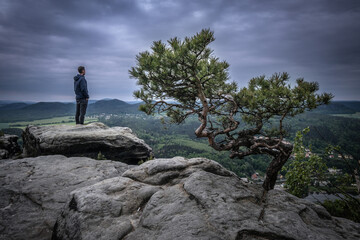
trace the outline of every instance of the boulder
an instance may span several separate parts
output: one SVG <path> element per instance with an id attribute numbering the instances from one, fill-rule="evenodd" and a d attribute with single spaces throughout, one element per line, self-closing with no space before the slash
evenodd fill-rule
<path id="1" fill-rule="evenodd" d="M 97 159 L 99 152 L 107 159 L 123 162 L 129 164 L 136 164 L 140 161 L 149 159 L 152 155 L 152 149 L 142 140 L 138 138 L 133 134 L 131 129 L 126 127 L 114 127 L 110 128 L 99 122 L 83 125 L 66 125 L 44 126 L 28 126 L 23 133 L 24 156 L 33 157 L 43 155 L 48 155 L 61 154 L 69 157 L 76 156 L 82 156 Z"/>
<path id="2" fill-rule="evenodd" d="M 100 161 L 82 157 L 74 157 L 70 158 L 60 155 L 54 155 L 50 156 L 43 156 L 35 158 L 27 158 L 15 160 L 0 160 L 0 239 L 29 239 L 40 240 L 51 239 L 53 229 L 56 219 L 67 200 L 70 192 L 76 189 L 93 184 L 104 179 L 119 176 L 126 170 L 130 168 L 130 166 L 120 162 L 106 160 Z"/>
<path id="3" fill-rule="evenodd" d="M 18 138 L 18 136 L 17 135 L 13 135 L 3 134 L 4 135 L 0 135 L 0 159 L 5 159 L 14 157 L 19 154 L 21 154 L 21 150 L 17 142 Z"/>
<path id="4" fill-rule="evenodd" d="M 52 240 L 79 239 L 102 239 L 106 240 L 119 239 L 133 240 L 152 239 L 156 240 L 225 239 L 285 239 L 290 240 L 299 239 L 327 239 L 360 239 L 360 224 L 341 218 L 333 217 L 321 206 L 296 197 L 282 190 L 272 190 L 266 193 L 260 185 L 245 183 L 234 174 L 213 161 L 201 158 L 186 159 L 179 157 L 171 159 L 159 159 L 146 162 L 139 166 L 129 169 L 120 176 L 98 182 L 93 185 L 79 188 L 71 192 L 69 198 L 55 224 Z"/>

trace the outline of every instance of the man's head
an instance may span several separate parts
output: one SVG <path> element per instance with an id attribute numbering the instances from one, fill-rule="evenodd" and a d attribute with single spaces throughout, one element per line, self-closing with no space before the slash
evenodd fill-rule
<path id="1" fill-rule="evenodd" d="M 78 69 L 79 74 L 84 75 L 85 75 L 85 67 L 83 66 L 79 66 Z"/>

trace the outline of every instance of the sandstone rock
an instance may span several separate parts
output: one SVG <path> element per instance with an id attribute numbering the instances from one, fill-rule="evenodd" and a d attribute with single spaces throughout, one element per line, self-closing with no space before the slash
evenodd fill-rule
<path id="1" fill-rule="evenodd" d="M 136 137 L 132 132 L 130 128 L 124 127 L 116 127 L 110 128 L 101 123 L 97 122 L 85 125 L 67 125 L 45 126 L 28 126 L 23 134 L 24 148 L 24 155 L 35 157 L 33 156 L 60 154 L 70 157 L 73 156 L 83 156 L 96 159 L 100 151 L 107 159 L 119 161 L 130 164 L 136 164 L 142 160 L 147 160 L 152 154 L 152 149 L 142 140 Z"/>
<path id="2" fill-rule="evenodd" d="M 13 135 L 3 134 L 5 135 L 0 136 L 0 159 L 4 159 L 11 158 L 21 153 L 21 150 L 17 142 L 19 136 Z"/>
<path id="3" fill-rule="evenodd" d="M 90 185 L 107 178 L 110 178 L 121 175 L 125 170 L 129 169 L 130 166 L 120 162 L 106 160 L 100 161 L 82 157 L 75 157 L 69 158 L 59 155 L 54 155 L 50 156 L 43 156 L 35 158 L 28 158 L 16 160 L 0 160 L 0 239 L 31 239 L 38 240 L 51 238 L 53 226 L 60 211 L 67 200 L 70 192 L 78 188 Z"/>
<path id="4" fill-rule="evenodd" d="M 78 239 L 107 239 L 145 240 L 208 239 L 314 239 L 360 239 L 360 225 L 349 220 L 333 217 L 321 206 L 293 196 L 281 190 L 272 190 L 264 194 L 261 186 L 243 183 L 234 173 L 228 171 L 215 162 L 210 160 L 200 158 L 188 159 L 178 157 L 171 159 L 160 159 L 149 161 L 137 167 L 128 170 L 120 177 L 109 178 L 93 185 L 77 189 L 72 192 L 54 227 L 53 240 Z"/>

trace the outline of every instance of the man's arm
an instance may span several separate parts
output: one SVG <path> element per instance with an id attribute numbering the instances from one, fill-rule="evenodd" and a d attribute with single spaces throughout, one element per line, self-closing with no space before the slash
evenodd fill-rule
<path id="1" fill-rule="evenodd" d="M 86 99 L 89 99 L 88 89 L 87 88 L 87 84 L 85 79 L 82 79 L 80 85 L 80 89 L 84 95 Z"/>

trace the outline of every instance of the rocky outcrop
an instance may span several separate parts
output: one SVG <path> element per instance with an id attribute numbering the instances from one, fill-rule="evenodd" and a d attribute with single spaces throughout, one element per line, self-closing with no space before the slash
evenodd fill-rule
<path id="1" fill-rule="evenodd" d="M 360 225 L 349 220 L 333 217 L 322 207 L 279 190 L 264 192 L 261 186 L 244 183 L 236 176 L 213 161 L 199 158 L 193 159 L 186 159 L 178 157 L 171 159 L 161 159 L 149 161 L 137 167 L 127 170 L 122 176 L 106 179 L 95 184 L 74 190 L 71 194 L 56 222 L 52 239 L 56 240 L 75 239 L 102 239 L 106 240 L 117 239 L 135 240 L 148 239 L 162 240 L 191 239 L 285 239 L 289 240 L 298 239 L 327 239 L 360 239 Z"/>
<path id="2" fill-rule="evenodd" d="M 11 158 L 17 155 L 21 154 L 21 150 L 17 142 L 19 136 L 13 135 L 3 134 L 5 135 L 0 135 L 0 159 L 6 159 Z"/>
<path id="3" fill-rule="evenodd" d="M 33 157 L 43 155 L 61 154 L 69 157 L 74 156 L 83 156 L 96 159 L 100 151 L 107 159 L 119 161 L 129 164 L 136 164 L 142 160 L 147 160 L 152 154 L 152 149 L 142 140 L 136 137 L 132 132 L 130 128 L 124 127 L 116 127 L 110 128 L 99 122 L 83 125 L 67 125 L 45 126 L 28 126 L 23 133 L 24 156 Z"/>
<path id="4" fill-rule="evenodd" d="M 124 164 L 124 163 L 106 160 L 100 161 L 82 157 L 75 157 L 69 158 L 60 155 L 44 156 L 34 158 L 28 158 L 16 160 L 0 160 L 0 239 L 22 239 L 33 240 L 50 239 L 52 234 L 52 230 L 60 211 L 66 202 L 71 191 L 86 186 L 91 185 L 104 179 L 119 176 L 131 166 Z"/>

